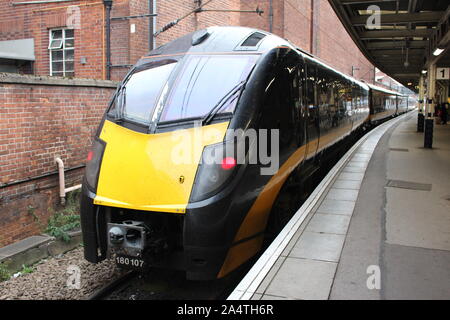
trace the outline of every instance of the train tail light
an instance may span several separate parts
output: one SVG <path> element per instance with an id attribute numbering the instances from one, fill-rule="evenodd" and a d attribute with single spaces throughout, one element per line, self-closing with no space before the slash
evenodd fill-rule
<path id="1" fill-rule="evenodd" d="M 220 144 L 211 145 L 204 148 L 201 162 L 198 168 L 191 195 L 190 202 L 195 202 L 204 200 L 216 194 L 230 181 L 237 171 L 239 166 L 235 156 L 230 154 L 230 150 L 234 150 L 234 146 L 228 146 L 228 149 L 226 143 L 218 143 Z"/>
<path id="2" fill-rule="evenodd" d="M 221 165 L 222 169 L 225 170 L 230 170 L 234 168 L 237 164 L 237 162 L 235 158 L 233 157 L 226 157 L 222 160 Z"/>
<path id="3" fill-rule="evenodd" d="M 93 153 L 94 155 L 93 151 L 89 151 L 87 157 L 87 162 L 91 161 L 93 157 Z"/>

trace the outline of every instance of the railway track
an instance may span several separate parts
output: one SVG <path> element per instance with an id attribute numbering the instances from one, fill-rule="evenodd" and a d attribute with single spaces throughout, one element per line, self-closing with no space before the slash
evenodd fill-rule
<path id="1" fill-rule="evenodd" d="M 133 279 L 133 278 L 138 276 L 138 274 L 137 273 L 133 271 L 129 271 L 101 288 L 88 297 L 87 300 L 103 300 L 107 299 L 109 295 L 110 295 L 117 290 L 118 290 L 118 288 L 122 286 Z"/>
<path id="2" fill-rule="evenodd" d="M 158 269 L 152 268 L 144 274 L 133 271 L 128 272 L 100 289 L 88 298 L 90 300 L 222 300 L 226 299 L 258 259 L 259 254 L 252 259 L 223 279 L 208 281 L 190 281 L 186 280 L 185 273 L 180 271 Z M 335 165 L 333 162 L 326 165 L 324 164 L 311 182 L 309 188 L 304 190 L 307 197 L 314 188 L 328 171 L 329 166 Z M 284 208 L 293 212 L 302 204 L 297 201 L 292 201 Z M 261 254 L 270 243 L 270 241 L 264 244 Z"/>
<path id="3" fill-rule="evenodd" d="M 198 281 L 186 280 L 184 272 L 172 270 L 155 269 L 151 268 L 145 275 L 134 271 L 127 272 L 119 278 L 109 283 L 92 294 L 86 300 L 224 300 L 233 290 L 254 263 L 255 258 L 225 278 L 211 281 Z"/>
<path id="4" fill-rule="evenodd" d="M 212 281 L 187 281 L 183 272 L 174 270 L 151 269 L 144 275 L 134 271 L 127 272 L 119 278 L 106 285 L 90 296 L 88 300 L 199 300 L 221 300 L 226 299 L 245 275 L 259 257 L 259 254 L 225 278 Z M 326 164 L 322 164 L 321 168 L 309 185 L 309 189 L 305 190 L 308 195 L 321 180 L 328 171 L 336 162 L 331 162 Z M 288 210 L 296 210 L 302 203 L 292 202 L 288 206 Z M 349 141 L 341 147 L 343 151 L 347 151 L 354 141 Z M 358 139 L 368 132 L 362 132 L 352 139 Z M 266 248 L 270 243 L 265 243 Z"/>

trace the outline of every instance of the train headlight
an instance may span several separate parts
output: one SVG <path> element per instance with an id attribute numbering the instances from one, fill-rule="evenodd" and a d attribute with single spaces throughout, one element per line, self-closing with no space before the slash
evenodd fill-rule
<path id="1" fill-rule="evenodd" d="M 97 137 L 94 141 L 91 151 L 88 153 L 85 173 L 86 181 L 88 185 L 89 189 L 95 192 L 97 188 L 98 177 L 101 161 L 105 147 L 106 143 L 98 138 Z"/>
<path id="2" fill-rule="evenodd" d="M 116 245 L 121 244 L 124 242 L 124 238 L 125 236 L 124 231 L 120 228 L 115 226 L 110 229 L 109 232 L 110 241 L 111 243 Z"/>
<path id="3" fill-rule="evenodd" d="M 203 200 L 216 194 L 226 185 L 236 173 L 238 167 L 234 151 L 235 149 L 232 145 L 228 145 L 224 143 L 218 143 L 220 144 L 211 145 L 204 148 L 201 162 L 198 168 L 193 188 L 191 195 L 190 202 L 195 202 Z"/>

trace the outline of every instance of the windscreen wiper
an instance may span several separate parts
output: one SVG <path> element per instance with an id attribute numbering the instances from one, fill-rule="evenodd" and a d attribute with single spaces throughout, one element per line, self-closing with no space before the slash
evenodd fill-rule
<path id="1" fill-rule="evenodd" d="M 114 122 L 116 123 L 120 123 L 124 121 L 125 120 L 123 114 L 123 108 L 125 107 L 126 99 L 126 87 L 124 86 L 122 86 L 117 93 L 116 99 L 117 106 L 116 111 L 114 117 Z"/>
<path id="2" fill-rule="evenodd" d="M 202 119 L 201 123 L 204 125 L 208 124 L 215 116 L 221 109 L 225 104 L 227 102 L 238 92 L 241 90 L 244 85 L 245 85 L 246 81 L 241 81 L 234 87 L 228 92 L 225 94 L 223 98 L 219 100 L 219 101 Z"/>
<path id="3" fill-rule="evenodd" d="M 122 98 L 121 99 L 120 104 L 118 104 L 114 121 L 115 123 L 119 123 L 124 121 L 123 110 L 125 106 L 126 102 L 126 85 L 131 76 L 134 74 L 136 69 L 134 68 L 126 75 L 119 88 L 116 95 L 116 99 Z M 117 102 L 119 102 L 118 99 Z"/>

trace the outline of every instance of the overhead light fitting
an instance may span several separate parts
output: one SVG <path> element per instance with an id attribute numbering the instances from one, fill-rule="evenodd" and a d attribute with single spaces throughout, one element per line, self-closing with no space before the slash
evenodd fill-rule
<path id="1" fill-rule="evenodd" d="M 437 48 L 433 53 L 434 56 L 438 56 L 445 50 L 443 49 Z"/>
<path id="2" fill-rule="evenodd" d="M 422 74 L 426 74 L 427 72 L 427 70 L 422 70 Z"/>

